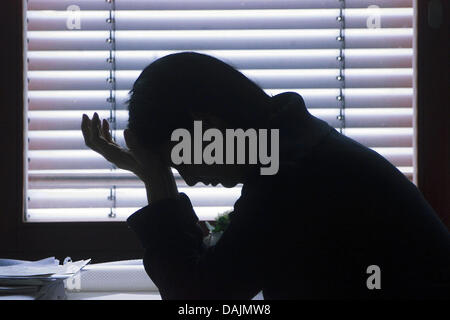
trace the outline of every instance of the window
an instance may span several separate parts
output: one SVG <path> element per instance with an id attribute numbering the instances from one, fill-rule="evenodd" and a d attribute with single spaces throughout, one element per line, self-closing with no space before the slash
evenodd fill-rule
<path id="1" fill-rule="evenodd" d="M 411 179 L 414 171 L 413 160 L 412 64 L 413 12 L 411 0 L 384 1 L 380 0 L 266 1 L 215 1 L 140 1 L 118 0 L 63 1 L 29 0 L 27 4 L 27 101 L 28 132 L 27 157 L 28 161 L 25 221 L 32 222 L 122 221 L 147 202 L 143 184 L 132 174 L 115 168 L 100 156 L 85 147 L 80 130 L 81 113 L 91 114 L 95 111 L 112 122 L 113 134 L 123 145 L 123 130 L 126 126 L 128 115 L 125 102 L 129 90 L 142 69 L 157 58 L 177 51 L 196 51 L 212 55 L 233 65 L 261 86 L 270 96 L 286 91 L 295 91 L 303 96 L 311 113 L 327 121 L 343 133 L 381 153 Z M 180 190 L 189 195 L 201 220 L 211 220 L 219 213 L 231 208 L 240 193 L 240 187 L 232 189 L 198 186 L 187 189 L 179 179 Z"/>
<path id="2" fill-rule="evenodd" d="M 64 13 L 69 5 L 78 5 L 83 13 L 91 10 L 109 11 L 108 3 L 103 0 L 55 0 L 39 1 L 6 1 L 0 12 L 1 21 L 8 27 L 3 40 L 8 45 L 1 48 L 5 58 L 1 59 L 1 89 L 5 91 L 0 102 L 2 115 L 0 121 L 2 154 L 0 161 L 0 256 L 11 258 L 30 260 L 51 256 L 63 259 L 68 255 L 77 260 L 92 258 L 94 263 L 114 260 L 142 258 L 142 249 L 132 231 L 118 219 L 108 219 L 104 222 L 51 222 L 30 223 L 23 221 L 25 209 L 28 176 L 24 166 L 28 167 L 27 122 L 29 115 L 27 100 L 27 75 L 26 53 L 34 50 L 28 50 L 26 19 L 27 11 L 58 10 Z M 450 74 L 442 66 L 448 62 L 448 20 L 436 21 L 430 26 L 429 4 L 436 1 L 415 1 L 414 2 L 414 29 L 392 27 L 384 32 L 389 37 L 378 39 L 390 43 L 386 39 L 402 39 L 401 35 L 394 36 L 393 31 L 405 31 L 409 34 L 399 49 L 395 45 L 384 49 L 409 50 L 414 41 L 414 86 L 396 87 L 386 97 L 386 106 L 403 110 L 410 110 L 411 89 L 413 91 L 414 115 L 414 151 L 417 155 L 413 166 L 398 165 L 412 169 L 418 187 L 449 228 L 450 224 L 448 193 L 450 184 L 449 165 L 450 148 L 447 104 L 450 99 L 448 88 Z M 334 10 L 339 9 L 339 0 L 266 1 L 257 0 L 243 2 L 247 9 L 273 9 L 274 2 L 282 9 L 292 8 L 301 9 L 332 5 Z M 116 10 L 123 10 L 124 5 L 136 10 L 171 10 L 182 2 L 170 0 L 134 1 L 115 0 Z M 394 5 L 402 10 L 410 8 L 411 2 L 400 0 L 353 1 L 347 0 L 345 4 L 347 9 L 358 7 L 365 12 L 369 5 L 379 5 L 383 13 L 390 12 L 388 8 Z M 204 10 L 209 1 L 182 0 L 183 9 Z M 208 9 L 227 10 L 233 8 L 241 8 L 236 1 L 217 1 Z M 382 97 L 375 95 L 366 99 L 361 95 L 351 108 L 364 105 L 360 102 L 373 103 Z M 90 43 L 86 51 L 78 50 L 80 56 L 103 50 L 108 58 L 109 50 L 95 48 Z M 336 106 L 336 100 L 332 95 L 325 100 L 316 95 L 315 103 L 316 109 L 327 101 Z M 303 96 L 308 99 L 309 106 L 313 109 L 314 96 L 305 94 L 306 88 L 300 88 Z M 410 69 L 409 61 L 397 59 L 395 66 Z M 83 19 L 80 30 L 61 27 L 65 34 L 84 31 Z M 412 130 L 409 125 L 384 127 L 385 133 L 391 132 L 389 128 Z M 347 94 L 344 101 L 346 110 L 350 109 L 351 95 Z M 450 2 L 441 2 L 444 12 L 449 11 Z M 345 41 L 347 56 L 352 49 L 346 37 Z M 360 30 L 371 32 L 361 19 Z M 378 88 L 378 93 L 388 94 L 389 90 Z M 381 14 L 381 27 L 386 29 L 385 20 Z M 85 67 L 89 65 L 89 59 L 80 59 L 77 63 L 83 60 Z M 313 56 L 308 60 L 318 62 L 319 56 Z M 105 92 L 104 99 L 108 98 L 109 90 L 99 90 Z M 351 67 L 349 59 L 346 59 L 346 69 Z M 333 50 L 341 48 L 333 41 Z M 35 50 L 59 52 L 62 47 L 54 50 Z M 347 17 L 346 26 L 347 30 L 351 26 Z M 53 58 L 47 61 L 57 63 L 58 59 Z M 340 26 L 336 24 L 333 32 L 337 32 Z M 34 71 L 50 71 L 55 69 L 47 68 L 47 70 L 29 70 Z M 403 90 L 404 95 L 392 94 Z M 104 66 L 102 70 L 109 72 L 109 67 Z M 344 93 L 351 89 L 347 84 Z M 410 141 L 407 133 L 404 141 Z M 51 21 L 49 12 L 46 22 Z M 336 63 L 334 56 L 329 62 Z M 410 173 L 401 168 L 410 178 Z M 123 177 L 122 182 L 131 181 Z M 340 89 L 336 87 L 322 89 Z M 397 147 L 410 148 L 406 145 Z M 53 33 L 58 30 L 47 30 Z M 413 40 L 409 35 L 413 32 Z M 324 45 L 321 41 L 315 42 Z"/>

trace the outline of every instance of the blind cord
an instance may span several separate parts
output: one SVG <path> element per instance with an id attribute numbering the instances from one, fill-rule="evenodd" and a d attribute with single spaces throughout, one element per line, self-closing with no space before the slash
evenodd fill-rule
<path id="1" fill-rule="evenodd" d="M 339 130 L 341 134 L 345 128 L 345 98 L 344 94 L 345 84 L 345 26 L 345 19 L 344 12 L 346 5 L 345 0 L 339 0 L 340 4 L 339 15 L 336 19 L 340 24 L 339 32 L 339 36 L 336 38 L 339 43 L 339 56 L 336 58 L 339 62 L 339 74 L 336 79 L 339 83 L 339 94 L 337 98 L 339 106 L 339 114 L 336 119 L 339 120 Z"/>
<path id="2" fill-rule="evenodd" d="M 109 199 L 112 203 L 112 205 L 110 209 L 110 213 L 108 215 L 109 218 L 116 218 L 116 211 L 115 213 L 116 205 L 116 187 L 114 184 L 110 189 L 110 194 L 108 197 L 108 201 Z"/>
<path id="3" fill-rule="evenodd" d="M 117 125 L 116 112 L 116 80 L 115 76 L 116 68 L 115 51 L 116 53 L 115 38 L 115 0 L 105 0 L 109 5 L 109 16 L 106 20 L 106 23 L 109 24 L 109 38 L 106 39 L 106 41 L 109 45 L 109 56 L 107 62 L 109 65 L 109 76 L 107 79 L 109 86 L 109 96 L 107 99 L 107 103 L 109 103 L 110 109 L 110 114 L 109 121 L 111 125 L 110 128 L 112 138 L 116 140 Z M 108 198 L 111 202 L 110 212 L 108 215 L 109 218 L 116 218 L 116 187 L 114 184 L 110 189 L 110 194 Z M 111 170 L 113 171 L 117 169 L 113 163 Z"/>

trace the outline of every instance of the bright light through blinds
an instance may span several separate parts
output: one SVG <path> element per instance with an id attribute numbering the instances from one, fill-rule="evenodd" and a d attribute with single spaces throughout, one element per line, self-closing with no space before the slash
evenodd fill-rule
<path id="1" fill-rule="evenodd" d="M 303 96 L 311 113 L 325 120 L 345 134 L 382 154 L 411 179 L 413 172 L 412 151 L 412 0 L 276 0 L 114 0 L 27 0 L 27 7 L 28 151 L 28 180 L 26 220 L 31 222 L 54 221 L 122 221 L 147 202 L 143 184 L 130 173 L 115 169 L 97 154 L 85 147 L 80 130 L 81 113 L 92 115 L 95 111 L 103 118 L 115 118 L 115 133 L 119 142 L 123 145 L 123 133 L 128 117 L 125 102 L 129 90 L 142 69 L 156 59 L 171 53 L 190 50 L 208 54 L 230 63 L 259 84 L 270 96 L 286 91 L 295 91 Z M 213 219 L 217 214 L 230 209 L 240 193 L 240 188 L 229 189 L 199 186 L 187 188 L 176 174 L 180 189 L 189 195 L 200 219 Z M 106 81 L 113 76 L 115 81 Z"/>

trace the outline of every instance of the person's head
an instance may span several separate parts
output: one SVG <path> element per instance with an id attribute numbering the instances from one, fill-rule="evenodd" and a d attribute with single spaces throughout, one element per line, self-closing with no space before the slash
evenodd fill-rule
<path id="1" fill-rule="evenodd" d="M 155 61 L 144 69 L 132 87 L 129 103 L 129 129 L 143 147 L 158 150 L 163 153 L 168 165 L 177 169 L 180 174 L 190 186 L 198 182 L 215 184 L 220 183 L 225 186 L 232 186 L 243 181 L 248 173 L 255 168 L 251 166 L 223 164 L 208 165 L 204 164 L 174 164 L 171 160 L 171 151 L 176 142 L 171 141 L 171 137 L 174 130 L 182 128 L 188 130 L 194 139 L 194 120 L 202 121 L 203 132 L 210 128 L 217 128 L 225 135 L 225 129 L 250 129 L 269 128 L 269 111 L 270 97 L 257 85 L 233 67 L 213 57 L 193 52 L 184 52 L 166 56 Z"/>

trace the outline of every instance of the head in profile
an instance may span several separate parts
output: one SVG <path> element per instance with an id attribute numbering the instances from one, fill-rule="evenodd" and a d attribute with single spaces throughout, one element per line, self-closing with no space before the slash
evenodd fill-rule
<path id="1" fill-rule="evenodd" d="M 258 174 L 261 164 L 272 167 L 272 173 L 279 169 L 274 153 L 276 140 L 269 130 L 273 127 L 271 121 L 271 98 L 255 83 L 231 66 L 211 56 L 192 52 L 184 52 L 166 56 L 155 61 L 145 68 L 135 82 L 130 93 L 129 106 L 129 122 L 126 134 L 135 136 L 141 146 L 159 152 L 168 166 L 175 168 L 189 186 L 200 182 L 213 185 L 220 183 L 228 188 L 245 181 L 251 174 Z M 240 143 L 239 138 L 245 139 L 245 150 Z M 261 146 L 264 141 L 269 144 Z M 232 130 L 235 135 L 233 141 Z"/>

